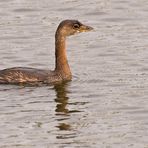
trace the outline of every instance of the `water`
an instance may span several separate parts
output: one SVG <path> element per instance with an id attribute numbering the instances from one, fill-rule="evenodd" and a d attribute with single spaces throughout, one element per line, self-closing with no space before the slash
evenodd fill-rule
<path id="1" fill-rule="evenodd" d="M 5 85 L 0 85 L 0 148 L 88 148 L 144 148 L 148 148 L 148 103 L 147 99 L 148 93 L 148 49 L 147 51 L 148 44 L 147 40 L 148 32 L 148 0 L 95 0 L 91 1 L 65 0 L 54 1 L 44 0 L 41 1 L 37 0 L 0 0 L 0 58 L 1 60 L 0 69 L 17 66 L 25 66 L 45 69 L 46 68 L 53 69 L 54 65 L 54 33 L 59 22 L 64 19 L 76 19 L 95 28 L 95 31 L 81 34 L 69 38 L 67 48 L 69 60 L 73 74 L 73 81 L 69 83 L 54 86 L 32 87 Z"/>

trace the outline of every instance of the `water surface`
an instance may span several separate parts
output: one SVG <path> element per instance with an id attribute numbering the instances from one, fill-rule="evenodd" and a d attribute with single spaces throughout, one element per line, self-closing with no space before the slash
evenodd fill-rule
<path id="1" fill-rule="evenodd" d="M 0 0 L 0 58 L 1 60 L 0 69 L 16 66 L 25 66 L 39 68 L 54 68 L 54 33 L 59 22 L 64 19 L 77 19 L 95 28 L 95 31 L 82 34 L 68 38 L 67 49 L 69 60 L 73 74 L 73 81 L 68 83 L 54 86 L 32 87 L 5 85 L 0 85 L 0 148 L 77 148 L 99 148 L 148 148 L 148 103 L 147 99 L 148 95 L 148 44 L 147 40 L 148 32 L 148 0 L 95 0 L 91 1 L 65 0 L 54 1 L 48 0 L 37 1 L 31 0 Z"/>

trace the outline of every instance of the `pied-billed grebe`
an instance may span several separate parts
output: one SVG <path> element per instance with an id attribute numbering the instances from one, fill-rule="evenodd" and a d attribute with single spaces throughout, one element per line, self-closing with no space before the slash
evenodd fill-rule
<path id="1" fill-rule="evenodd" d="M 58 82 L 70 80 L 72 79 L 72 75 L 70 69 L 67 59 L 66 52 L 66 37 L 72 35 L 77 34 L 75 33 L 86 32 L 92 30 L 93 28 L 85 25 L 76 20 L 65 20 L 61 22 L 58 27 L 55 36 L 55 70 L 52 71 L 48 70 L 44 70 L 31 68 L 23 67 L 15 67 L 2 70 L 0 70 L 0 84 L 18 84 L 23 83 L 28 84 L 37 83 L 41 83 L 50 84 Z"/>

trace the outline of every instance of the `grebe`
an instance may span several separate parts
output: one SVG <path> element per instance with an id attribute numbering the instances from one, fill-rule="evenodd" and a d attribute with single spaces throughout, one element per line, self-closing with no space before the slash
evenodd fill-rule
<path id="1" fill-rule="evenodd" d="M 68 81 L 72 79 L 72 75 L 70 69 L 67 59 L 66 52 L 66 37 L 72 35 L 77 34 L 75 33 L 86 32 L 92 30 L 93 28 L 85 25 L 76 20 L 65 20 L 61 22 L 58 27 L 55 34 L 55 69 L 52 71 L 48 70 L 44 70 L 32 68 L 24 67 L 16 67 L 0 70 L 0 84 L 22 84 L 20 83 L 27 84 L 31 84 L 36 83 L 36 84 L 40 83 L 49 84 L 66 81 Z"/>

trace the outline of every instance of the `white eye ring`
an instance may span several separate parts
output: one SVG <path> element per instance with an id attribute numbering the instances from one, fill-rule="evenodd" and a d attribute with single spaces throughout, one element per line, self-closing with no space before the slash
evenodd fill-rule
<path id="1" fill-rule="evenodd" d="M 73 27 L 75 29 L 79 29 L 80 25 L 78 24 L 74 24 Z"/>

